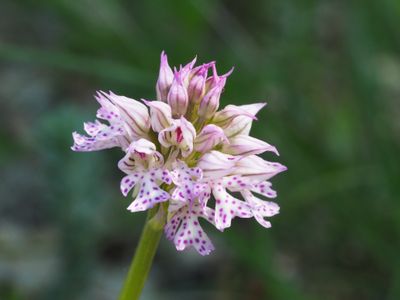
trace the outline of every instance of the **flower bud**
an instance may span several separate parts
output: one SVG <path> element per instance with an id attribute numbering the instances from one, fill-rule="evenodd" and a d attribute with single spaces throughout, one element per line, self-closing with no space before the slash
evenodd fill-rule
<path id="1" fill-rule="evenodd" d="M 200 102 L 205 90 L 206 80 L 208 69 L 212 63 L 208 64 L 203 64 L 203 65 L 196 68 L 192 71 L 193 74 L 189 82 L 188 89 L 188 94 L 189 100 L 191 104 L 196 104 L 200 103 Z"/>
<path id="2" fill-rule="evenodd" d="M 224 83 L 225 84 L 227 77 L 233 72 L 234 68 L 233 66 L 227 73 L 222 75 L 218 75 L 217 72 L 215 63 L 212 64 L 212 69 L 213 75 L 206 79 L 206 89 L 209 90 L 213 89 L 213 88 L 219 84 L 220 80 L 224 79 L 225 80 Z M 223 86 L 222 87 L 223 89 Z"/>
<path id="3" fill-rule="evenodd" d="M 186 88 L 184 87 L 180 72 L 179 72 L 175 70 L 174 79 L 173 81 L 170 89 L 167 96 L 167 101 L 169 105 L 170 105 L 172 110 L 172 114 L 174 117 L 178 117 L 184 115 L 185 115 L 188 105 L 188 96 Z"/>
<path id="4" fill-rule="evenodd" d="M 168 62 L 167 56 L 164 51 L 161 54 L 161 61 L 160 66 L 159 75 L 156 86 L 157 97 L 157 101 L 158 100 L 166 102 L 167 98 L 168 92 L 173 81 L 174 77 L 172 70 L 169 65 Z"/>
<path id="5" fill-rule="evenodd" d="M 222 92 L 223 87 L 225 84 L 226 79 L 225 78 L 221 78 L 221 79 L 216 86 L 209 90 L 202 100 L 201 100 L 198 112 L 199 117 L 203 118 L 204 119 L 209 119 L 213 117 L 215 113 L 218 109 L 219 105 L 220 96 Z"/>
<path id="6" fill-rule="evenodd" d="M 180 66 L 179 70 L 180 76 L 182 80 L 184 87 L 187 88 L 189 84 L 189 81 L 192 75 L 193 71 L 193 66 L 195 65 L 197 58 L 196 56 L 192 61 L 188 63 L 184 66 Z"/>

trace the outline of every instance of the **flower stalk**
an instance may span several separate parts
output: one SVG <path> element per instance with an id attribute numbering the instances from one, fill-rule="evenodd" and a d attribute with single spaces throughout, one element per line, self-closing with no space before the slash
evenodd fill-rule
<path id="1" fill-rule="evenodd" d="M 161 237 L 163 232 L 163 225 L 165 224 L 166 216 L 165 210 L 157 205 L 157 206 L 149 210 L 145 224 L 137 247 L 120 294 L 118 300 L 134 300 L 139 299 L 140 296 L 146 281 Z M 160 214 L 164 214 L 161 217 Z"/>

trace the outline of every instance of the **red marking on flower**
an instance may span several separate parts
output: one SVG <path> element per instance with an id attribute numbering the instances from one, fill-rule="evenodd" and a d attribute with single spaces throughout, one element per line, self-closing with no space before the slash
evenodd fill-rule
<path id="1" fill-rule="evenodd" d="M 177 137 L 176 138 L 178 143 L 181 143 L 183 141 L 183 137 L 182 130 L 179 126 L 176 130 Z"/>
<path id="2" fill-rule="evenodd" d="M 146 155 L 145 153 L 139 152 L 135 150 L 135 153 L 139 155 L 141 159 L 145 159 Z"/>

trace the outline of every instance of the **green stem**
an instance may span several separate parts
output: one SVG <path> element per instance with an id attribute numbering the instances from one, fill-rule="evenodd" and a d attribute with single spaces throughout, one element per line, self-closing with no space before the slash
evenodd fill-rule
<path id="1" fill-rule="evenodd" d="M 155 254 L 163 231 L 163 224 L 165 221 L 165 211 L 162 206 L 158 211 L 159 205 L 149 211 L 136 251 L 119 297 L 118 300 L 135 300 L 139 299 L 141 293 L 149 273 L 152 263 Z"/>

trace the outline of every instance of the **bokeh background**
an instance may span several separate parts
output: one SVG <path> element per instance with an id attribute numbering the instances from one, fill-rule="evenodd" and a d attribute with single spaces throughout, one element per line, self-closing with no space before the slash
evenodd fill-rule
<path id="1" fill-rule="evenodd" d="M 267 231 L 252 220 L 235 220 L 231 229 L 221 233 L 210 227 L 206 227 L 216 246 L 216 251 L 208 257 L 200 257 L 193 252 L 178 253 L 169 241 L 162 241 L 142 299 L 266 299 L 270 300 L 347 299 L 400 300 L 400 1 L 346 0 L 227 1 L 193 0 L 188 1 L 68 0 L 0 0 L 0 300 L 73 299 L 116 299 L 139 236 L 145 215 L 127 213 L 126 208 L 130 201 L 119 193 L 119 181 L 122 175 L 115 164 L 122 154 L 118 149 L 99 153 L 74 153 L 70 150 L 72 130 L 81 130 L 83 121 L 94 119 L 97 104 L 93 97 L 96 89 L 109 90 L 135 98 L 154 98 L 160 51 L 166 50 L 172 65 L 188 62 L 197 54 L 200 62 L 217 60 L 219 71 L 224 72 L 235 66 L 235 71 L 228 81 L 221 104 L 246 104 L 266 99 L 269 105 L 259 115 L 259 120 L 253 127 L 253 134 L 277 146 L 281 155 L 279 159 L 266 155 L 288 166 L 288 171 L 273 179 L 282 213 L 272 219 L 273 228 Z"/>

